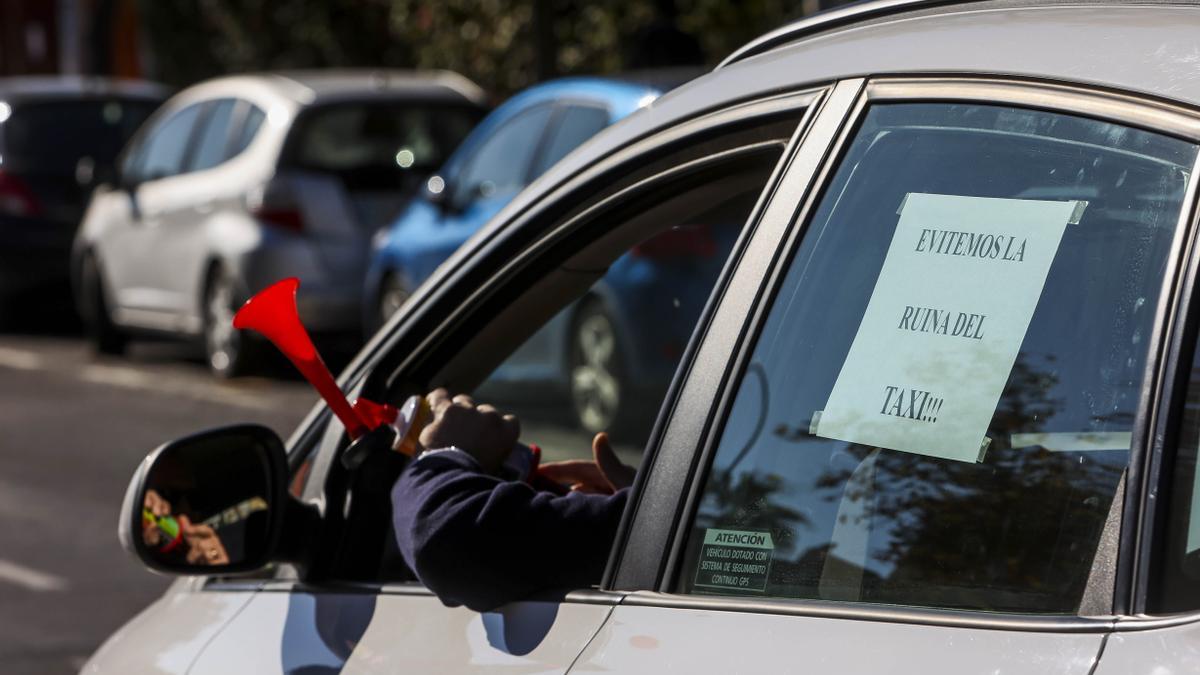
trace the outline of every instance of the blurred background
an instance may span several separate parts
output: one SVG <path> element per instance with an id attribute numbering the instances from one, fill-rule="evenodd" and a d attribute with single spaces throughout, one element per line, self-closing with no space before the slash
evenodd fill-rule
<path id="1" fill-rule="evenodd" d="M 144 454 L 164 441 L 204 428 L 238 422 L 262 422 L 286 438 L 317 398 L 272 350 L 227 328 L 233 309 L 272 279 L 296 273 L 303 281 L 301 312 L 336 371 L 450 253 L 531 181 L 590 136 L 710 68 L 742 44 L 789 21 L 848 2 L 825 0 L 0 0 L 0 543 L 0 672 L 75 672 L 104 639 L 161 593 L 170 580 L 147 572 L 121 550 L 116 537 L 117 514 L 128 479 Z M 588 350 L 638 315 L 601 315 L 589 304 L 575 309 L 588 320 L 552 324 L 495 374 L 496 392 L 553 381 L 573 404 L 533 421 L 532 433 L 546 445 L 600 429 L 620 430 L 633 440 L 650 421 L 631 415 L 640 405 L 600 384 L 619 378 Z M 742 221 L 734 216 L 645 244 L 610 272 L 611 293 L 620 294 L 632 265 L 669 285 L 681 286 L 666 262 L 689 250 L 714 259 L 701 267 L 711 282 Z M 629 362 L 665 354 L 664 385 L 692 326 L 683 320 L 679 330 L 621 356 Z M 706 293 L 683 298 L 683 312 L 698 313 Z M 591 385 L 573 384 L 569 370 L 586 367 Z"/>

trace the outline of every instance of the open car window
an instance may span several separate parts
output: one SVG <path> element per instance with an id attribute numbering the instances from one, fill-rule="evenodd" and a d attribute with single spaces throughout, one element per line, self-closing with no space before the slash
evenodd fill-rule
<path id="1" fill-rule="evenodd" d="M 678 575 L 683 593 L 814 599 L 1029 613 L 1077 613 L 1103 530 L 1128 461 L 1132 427 L 1146 366 L 1146 348 L 1196 149 L 1188 142 L 1115 124 L 1055 113 L 989 105 L 897 103 L 870 107 L 811 219 L 754 348 L 708 472 Z"/>
<path id="2" fill-rule="evenodd" d="M 703 119 L 679 131 L 705 140 L 698 144 L 678 144 L 678 130 L 666 135 L 669 145 L 639 144 L 596 167 L 601 173 L 518 218 L 518 222 L 472 250 L 450 278 L 470 282 L 426 286 L 375 356 L 358 395 L 395 404 L 440 386 L 522 417 L 522 441 L 542 447 L 544 461 L 589 456 L 594 429 L 608 430 L 625 461 L 637 465 L 676 368 L 714 284 L 804 112 L 816 94 L 806 92 L 794 98 L 795 107 L 763 106 L 761 115 L 724 127 L 722 118 Z M 386 493 L 374 506 L 344 496 L 347 475 L 333 455 L 345 444 L 328 438 L 308 482 L 322 485 L 325 508 L 340 521 L 329 529 L 336 539 L 326 553 L 329 577 L 382 583 L 414 581 L 396 551 Z M 611 409 L 614 372 L 621 374 L 618 413 Z M 584 400 L 601 404 L 577 409 L 570 394 L 573 381 Z M 374 475 L 372 484 L 391 485 L 396 476 Z M 604 335 L 623 334 L 611 342 Z"/>
<path id="3" fill-rule="evenodd" d="M 445 385 L 521 418 L 521 441 L 541 447 L 544 461 L 591 457 L 591 442 L 596 431 L 607 431 L 624 462 L 637 466 L 664 396 L 714 284 L 783 150 L 783 144 L 759 144 L 747 155 L 706 172 L 703 179 L 648 188 L 634 203 L 621 203 L 591 222 L 574 254 L 556 260 L 532 288 L 507 306 L 485 326 L 472 331 L 473 340 L 443 363 L 431 379 L 431 385 Z M 376 578 L 386 581 L 412 581 L 389 535 Z"/>
<path id="4" fill-rule="evenodd" d="M 521 418 L 523 439 L 541 446 L 546 460 L 590 457 L 592 435 L 605 430 L 626 463 L 637 465 L 668 386 L 710 292 L 758 196 L 758 190 L 724 194 L 699 208 L 689 208 L 669 222 L 660 222 L 659 230 L 622 253 L 601 276 L 507 357 L 473 393 L 477 400 L 491 402 Z M 766 180 L 772 162 L 764 161 L 762 180 Z"/>

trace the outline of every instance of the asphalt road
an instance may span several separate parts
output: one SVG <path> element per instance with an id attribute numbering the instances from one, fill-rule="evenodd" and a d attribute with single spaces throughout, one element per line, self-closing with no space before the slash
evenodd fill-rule
<path id="1" fill-rule="evenodd" d="M 170 579 L 149 573 L 123 551 L 116 538 L 117 516 L 125 488 L 138 462 L 158 444 L 195 430 L 239 422 L 259 422 L 287 437 L 317 398 L 302 382 L 279 378 L 247 378 L 224 384 L 213 379 L 187 349 L 171 344 L 136 345 L 130 359 L 94 359 L 80 339 L 47 335 L 15 336 L 0 336 L 0 543 L 0 673 L 74 673 L 106 637 L 163 591 Z"/>
<path id="2" fill-rule="evenodd" d="M 268 367 L 269 375 L 221 382 L 211 376 L 193 349 L 170 343 L 136 343 L 127 358 L 96 358 L 81 339 L 64 330 L 7 332 L 0 329 L 0 543 L 0 673 L 74 673 L 105 638 L 164 591 L 171 579 L 148 572 L 120 548 L 116 534 L 118 511 L 131 474 L 145 454 L 161 443 L 201 429 L 242 422 L 267 424 L 285 439 L 314 403 L 317 396 L 281 362 Z M 554 426 L 555 414 L 529 414 L 523 421 L 523 437 L 543 445 L 548 460 L 587 455 L 588 435 Z M 636 464 L 639 452 L 633 447 L 617 446 L 625 461 Z"/>

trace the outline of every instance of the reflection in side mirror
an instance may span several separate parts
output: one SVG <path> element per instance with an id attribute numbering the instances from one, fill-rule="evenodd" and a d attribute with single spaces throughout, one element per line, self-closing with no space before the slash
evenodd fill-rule
<path id="1" fill-rule="evenodd" d="M 151 452 L 138 468 L 126 494 L 118 530 L 123 546 L 153 570 L 177 574 L 219 574 L 252 571 L 271 561 L 279 546 L 286 495 L 286 459 L 281 441 L 273 431 L 254 424 L 213 430 L 168 443 Z"/>

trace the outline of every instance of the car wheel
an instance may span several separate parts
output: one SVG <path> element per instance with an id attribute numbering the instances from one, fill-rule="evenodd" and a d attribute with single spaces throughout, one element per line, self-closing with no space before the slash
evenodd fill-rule
<path id="1" fill-rule="evenodd" d="M 411 293 L 398 274 L 390 273 L 385 276 L 381 284 L 379 295 L 376 330 L 384 325 L 407 301 L 411 295 Z"/>
<path id="2" fill-rule="evenodd" d="M 629 414 L 629 387 L 624 373 L 615 324 L 600 302 L 593 300 L 584 305 L 576 315 L 570 339 L 569 360 L 569 379 L 571 398 L 578 424 L 592 434 L 601 431 L 620 432 L 627 426 Z"/>
<path id="3" fill-rule="evenodd" d="M 208 277 L 203 300 L 203 326 L 206 357 L 210 368 L 219 377 L 228 378 L 246 374 L 256 358 L 256 343 L 242 332 L 233 327 L 233 317 L 240 304 L 235 280 L 220 267 L 215 267 Z"/>
<path id="4" fill-rule="evenodd" d="M 94 254 L 88 254 L 83 258 L 80 271 L 80 303 L 79 310 L 85 334 L 95 352 L 102 354 L 119 355 L 125 352 L 129 337 L 112 322 L 110 311 L 100 267 Z"/>

